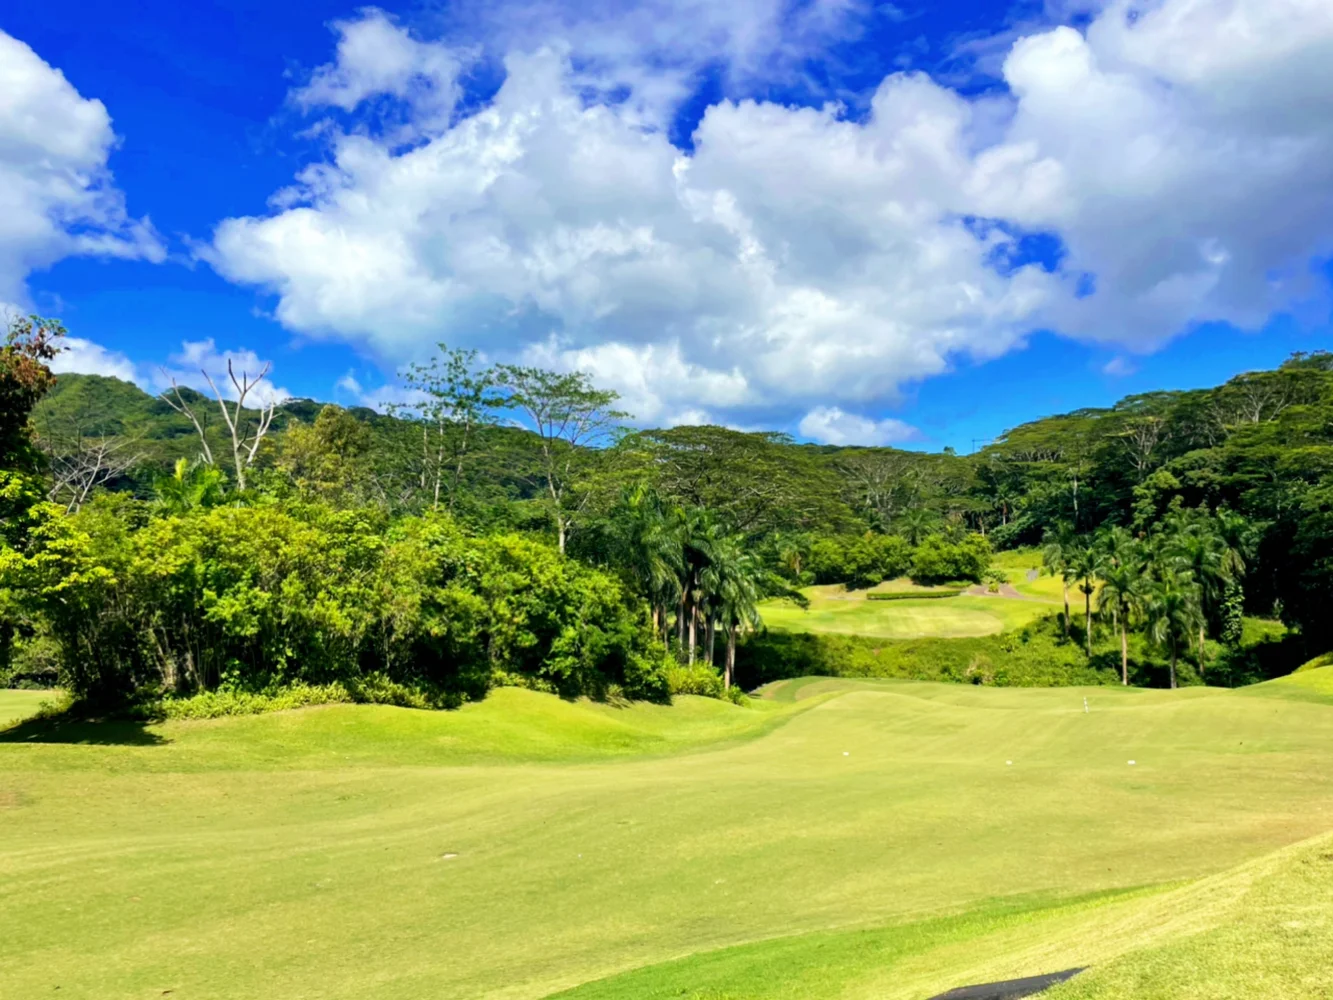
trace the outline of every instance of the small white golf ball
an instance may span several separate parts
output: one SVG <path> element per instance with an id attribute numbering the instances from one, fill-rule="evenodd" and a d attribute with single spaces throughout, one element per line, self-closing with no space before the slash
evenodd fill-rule
<path id="1" fill-rule="evenodd" d="M 843 754 L 843 756 L 849 756 L 849 752 L 844 751 Z"/>
<path id="2" fill-rule="evenodd" d="M 1012 765 L 1012 760 L 1007 760 L 1006 763 L 1006 765 Z"/>
<path id="3" fill-rule="evenodd" d="M 1131 760 L 1127 762 L 1129 766 L 1133 766 L 1136 764 L 1136 760 Z"/>

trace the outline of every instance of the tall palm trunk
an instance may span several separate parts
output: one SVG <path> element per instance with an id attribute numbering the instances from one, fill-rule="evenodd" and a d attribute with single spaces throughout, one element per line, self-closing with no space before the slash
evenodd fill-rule
<path id="1" fill-rule="evenodd" d="M 1070 635 L 1070 606 L 1067 580 L 1062 579 L 1062 589 L 1064 604 L 1064 612 L 1063 625 L 1065 638 L 1068 639 Z"/>
<path id="2" fill-rule="evenodd" d="M 688 664 L 694 665 L 696 658 L 698 610 L 698 606 L 692 603 L 690 609 L 690 613 L 688 629 Z"/>
<path id="3" fill-rule="evenodd" d="M 678 645 L 678 652 L 685 647 L 686 612 L 687 598 L 687 590 L 682 590 L 678 607 L 678 611 L 676 625 Z"/>
<path id="4" fill-rule="evenodd" d="M 729 690 L 732 684 L 735 662 L 737 625 L 732 622 L 728 628 L 726 659 L 724 674 L 724 690 Z"/>
<path id="5" fill-rule="evenodd" d="M 710 615 L 707 622 L 706 633 L 706 662 L 711 668 L 714 664 L 715 632 L 716 618 Z"/>
<path id="6" fill-rule="evenodd" d="M 1128 687 L 1128 670 L 1127 647 L 1127 629 L 1122 626 L 1120 630 L 1121 634 L 1122 658 L 1122 684 Z"/>
<path id="7" fill-rule="evenodd" d="M 1204 676 L 1206 664 L 1206 651 L 1205 642 L 1206 638 L 1205 631 L 1206 626 L 1201 625 L 1199 631 L 1199 662 L 1200 678 Z"/>
<path id="8" fill-rule="evenodd" d="M 1092 633 L 1090 604 L 1091 600 L 1091 592 L 1089 581 L 1085 581 L 1085 616 L 1086 638 L 1086 654 L 1090 659 L 1092 654 L 1091 645 L 1091 633 Z"/>
<path id="9" fill-rule="evenodd" d="M 1177 689 L 1177 684 L 1176 668 L 1177 662 L 1177 650 L 1174 641 L 1171 646 L 1170 665 L 1170 685 L 1171 689 Z"/>

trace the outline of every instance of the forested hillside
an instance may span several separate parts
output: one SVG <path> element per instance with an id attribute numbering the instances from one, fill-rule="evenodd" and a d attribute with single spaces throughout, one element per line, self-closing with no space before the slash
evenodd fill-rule
<path id="1" fill-rule="evenodd" d="M 386 413 L 294 400 L 266 407 L 245 391 L 247 372 L 220 400 L 183 388 L 156 398 L 125 382 L 96 376 L 43 374 L 63 331 L 40 319 L 14 326 L 1 363 L 22 419 L 6 444 L 2 617 L 10 671 L 58 670 L 81 696 L 111 701 L 141 690 L 269 690 L 276 684 L 341 685 L 346 696 L 458 700 L 510 681 L 565 692 L 666 698 L 671 690 L 725 690 L 738 646 L 763 627 L 757 604 L 813 583 L 868 587 L 902 575 L 922 583 L 1002 581 L 993 552 L 1040 544 L 1047 569 L 1065 579 L 1062 640 L 1093 657 L 1094 639 L 1118 642 L 1126 681 L 1132 652 L 1176 661 L 1192 655 L 1200 675 L 1219 647 L 1240 642 L 1242 614 L 1281 618 L 1297 632 L 1302 655 L 1333 647 L 1323 603 L 1333 578 L 1333 354 L 1296 355 L 1276 371 L 1245 373 L 1212 390 L 1155 393 L 1022 425 L 974 455 L 803 445 L 780 433 L 746 433 L 713 426 L 634 430 L 612 394 L 582 375 L 482 364 L 474 354 L 447 350 L 404 375 L 415 404 Z"/>

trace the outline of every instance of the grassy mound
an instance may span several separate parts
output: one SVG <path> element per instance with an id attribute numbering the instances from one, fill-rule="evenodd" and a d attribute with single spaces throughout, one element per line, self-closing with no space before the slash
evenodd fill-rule
<path id="1" fill-rule="evenodd" d="M 187 1000 L 264 996 L 536 998 L 694 960 L 709 999 L 752 996 L 722 966 L 747 967 L 754 984 L 780 987 L 788 973 L 806 989 L 772 996 L 924 996 L 949 986 L 1116 959 L 1208 929 L 1195 907 L 1141 887 L 1208 877 L 1333 827 L 1333 709 L 1317 701 L 1212 690 L 1020 689 L 821 678 L 777 684 L 746 706 L 683 697 L 675 707 L 591 705 L 513 689 L 453 713 L 347 705 L 125 729 L 87 724 L 68 730 L 24 722 L 0 739 L 0 869 L 4 874 L 4 994 L 109 1000 L 166 995 Z"/>

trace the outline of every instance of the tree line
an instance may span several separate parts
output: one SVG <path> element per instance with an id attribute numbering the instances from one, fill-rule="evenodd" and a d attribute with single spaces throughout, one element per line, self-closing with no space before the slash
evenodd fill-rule
<path id="1" fill-rule="evenodd" d="M 0 505 L 0 651 L 58 663 L 79 690 L 109 699 L 155 686 L 176 690 L 371 675 L 469 698 L 497 680 L 572 692 L 664 697 L 672 690 L 727 690 L 739 645 L 762 626 L 759 604 L 817 582 L 866 587 L 904 574 L 924 583 L 989 579 L 992 550 L 1041 544 L 1048 568 L 1083 598 L 1083 642 L 1091 655 L 1093 629 L 1119 631 L 1126 679 L 1130 634 L 1153 640 L 1175 660 L 1192 652 L 1206 670 L 1207 642 L 1230 642 L 1242 613 L 1282 617 L 1318 653 L 1333 640 L 1320 596 L 1333 581 L 1333 356 L 1299 354 L 1275 371 L 1244 374 L 1214 390 L 1133 397 L 1114 407 L 1047 418 L 1012 430 L 974 455 L 804 445 L 776 432 L 748 433 L 712 426 L 641 430 L 627 426 L 616 396 L 583 374 L 483 363 L 476 353 L 441 347 L 433 360 L 403 372 L 404 403 L 384 412 L 265 397 L 263 372 L 204 373 L 211 396 L 175 384 L 159 398 L 108 378 L 49 375 L 64 329 L 35 317 L 12 324 L 0 360 Z M 1067 600 L 1062 629 L 1075 628 Z"/>

